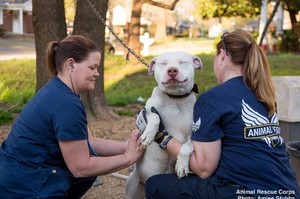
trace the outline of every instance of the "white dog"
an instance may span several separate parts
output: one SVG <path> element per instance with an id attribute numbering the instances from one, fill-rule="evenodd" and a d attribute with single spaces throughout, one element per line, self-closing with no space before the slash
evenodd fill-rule
<path id="1" fill-rule="evenodd" d="M 192 130 L 193 112 L 193 107 L 197 97 L 193 94 L 194 82 L 194 69 L 202 69 L 202 62 L 199 57 L 182 52 L 167 52 L 151 60 L 148 70 L 149 74 L 154 76 L 158 86 L 154 88 L 151 98 L 149 98 L 146 104 L 146 116 L 148 123 L 145 130 L 140 137 L 143 145 L 147 147 L 143 156 L 136 164 L 135 168 L 129 177 L 126 183 L 126 199 L 141 199 L 145 197 L 144 188 L 144 184 L 148 178 L 156 174 L 169 173 L 176 171 L 178 177 L 181 178 L 188 175 L 189 171 L 189 157 L 193 150 L 193 147 L 190 139 Z M 155 107 L 161 117 L 167 132 L 183 144 L 178 155 L 176 160 L 173 158 L 154 141 L 155 136 L 158 131 L 160 120 L 158 114 L 151 112 L 151 107 Z"/>

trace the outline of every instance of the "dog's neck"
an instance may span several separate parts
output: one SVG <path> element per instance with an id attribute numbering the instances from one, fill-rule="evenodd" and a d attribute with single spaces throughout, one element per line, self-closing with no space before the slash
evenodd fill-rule
<path id="1" fill-rule="evenodd" d="M 167 92 L 167 95 L 171 98 L 184 98 L 190 95 L 192 92 L 196 93 L 200 92 L 198 91 L 198 87 L 197 84 L 194 84 L 194 85 L 191 91 L 190 91 L 186 93 L 181 95 L 177 95 L 169 94 Z"/>

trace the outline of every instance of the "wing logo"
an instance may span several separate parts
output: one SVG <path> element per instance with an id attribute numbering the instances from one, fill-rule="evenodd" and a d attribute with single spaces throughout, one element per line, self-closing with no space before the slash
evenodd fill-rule
<path id="1" fill-rule="evenodd" d="M 280 145 L 283 143 L 283 139 L 280 135 L 280 130 L 278 116 L 276 113 L 270 118 L 270 120 L 253 109 L 243 100 L 242 101 L 242 119 L 244 122 L 246 127 L 244 129 L 244 138 L 247 139 L 261 139 L 265 141 L 270 147 L 275 147 Z"/>
<path id="2" fill-rule="evenodd" d="M 196 123 L 194 122 L 193 121 L 192 128 L 192 132 L 196 132 L 200 127 L 201 123 L 201 119 L 200 116 Z"/>

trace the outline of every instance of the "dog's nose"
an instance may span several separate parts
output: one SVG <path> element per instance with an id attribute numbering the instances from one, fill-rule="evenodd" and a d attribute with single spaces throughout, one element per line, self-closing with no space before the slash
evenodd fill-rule
<path id="1" fill-rule="evenodd" d="M 167 71 L 169 76 L 174 77 L 178 74 L 178 69 L 174 67 L 172 67 L 167 70 L 169 71 Z"/>

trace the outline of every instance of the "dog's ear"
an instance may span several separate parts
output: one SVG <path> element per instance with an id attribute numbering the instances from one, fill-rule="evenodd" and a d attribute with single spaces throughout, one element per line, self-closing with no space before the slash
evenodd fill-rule
<path id="1" fill-rule="evenodd" d="M 156 62 L 156 58 L 153 58 L 150 62 L 148 68 L 148 74 L 150 75 L 154 75 L 155 66 L 154 68 L 154 66 Z"/>
<path id="2" fill-rule="evenodd" d="M 193 64 L 193 65 L 195 69 L 199 69 L 202 70 L 203 68 L 202 60 L 197 56 L 193 55 L 192 54 Z"/>

